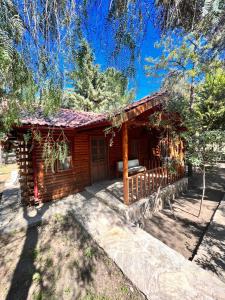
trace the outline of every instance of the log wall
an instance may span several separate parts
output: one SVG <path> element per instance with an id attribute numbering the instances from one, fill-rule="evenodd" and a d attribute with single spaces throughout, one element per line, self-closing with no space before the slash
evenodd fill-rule
<path id="1" fill-rule="evenodd" d="M 104 127 L 96 129 L 79 131 L 71 130 L 63 130 L 66 136 L 71 145 L 72 165 L 71 169 L 62 171 L 58 171 L 54 173 L 50 170 L 46 171 L 42 155 L 43 151 L 43 144 L 34 143 L 31 153 L 28 151 L 29 147 L 25 148 L 23 143 L 21 143 L 17 157 L 20 165 L 20 172 L 22 193 L 25 204 L 34 203 L 34 201 L 43 202 L 61 198 L 74 193 L 84 190 L 85 187 L 91 184 L 90 140 L 92 136 L 100 135 L 104 136 L 107 144 L 108 154 L 108 173 L 107 178 L 111 179 L 122 175 L 117 173 L 116 167 L 116 163 L 122 159 L 122 137 L 121 130 L 116 130 L 112 145 L 110 147 L 110 134 L 105 136 L 104 128 Z M 128 127 L 128 159 L 138 158 L 141 165 L 145 165 L 149 169 L 160 167 L 159 153 L 158 150 L 159 138 L 154 130 L 148 130 L 142 127 L 136 128 L 132 128 Z M 137 157 L 132 157 L 132 145 L 135 141 L 138 146 L 138 152 Z M 54 135 L 56 139 L 60 133 L 60 130 L 54 130 Z M 42 138 L 49 132 L 46 130 L 41 130 Z M 25 173 L 26 177 L 23 177 Z"/>
<path id="2" fill-rule="evenodd" d="M 35 163 L 36 173 L 38 188 L 38 202 L 44 202 L 60 198 L 66 196 L 70 194 L 79 191 L 76 182 L 76 176 L 74 167 L 75 163 L 74 158 L 75 157 L 74 152 L 74 131 L 66 132 L 65 130 L 65 134 L 71 147 L 70 151 L 72 156 L 72 165 L 71 169 L 61 171 L 57 171 L 53 173 L 49 167 L 46 171 L 42 155 L 43 153 L 43 142 L 41 145 L 35 142 Z M 60 133 L 59 131 L 54 131 L 54 137 L 56 140 Z M 42 138 L 48 133 L 45 131 L 42 132 Z"/>

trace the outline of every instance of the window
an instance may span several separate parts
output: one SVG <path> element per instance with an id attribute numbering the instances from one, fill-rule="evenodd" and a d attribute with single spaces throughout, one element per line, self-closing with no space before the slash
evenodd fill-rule
<path id="1" fill-rule="evenodd" d="M 61 171 L 68 170 L 72 168 L 72 156 L 70 155 L 68 155 L 65 159 L 64 161 L 58 161 L 57 170 L 57 171 Z"/>
<path id="2" fill-rule="evenodd" d="M 58 160 L 56 166 L 56 170 L 57 172 L 62 171 L 64 171 L 72 169 L 72 162 L 71 147 L 71 143 L 68 143 L 68 156 L 62 161 Z"/>

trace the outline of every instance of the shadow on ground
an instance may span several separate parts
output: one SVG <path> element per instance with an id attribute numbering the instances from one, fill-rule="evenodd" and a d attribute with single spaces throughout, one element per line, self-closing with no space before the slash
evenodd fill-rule
<path id="1" fill-rule="evenodd" d="M 151 234 L 169 246 L 182 254 L 187 258 L 192 260 L 212 218 L 224 194 L 225 176 L 225 171 L 224 166 L 216 168 L 207 168 L 206 185 L 207 186 L 201 214 L 199 218 L 198 217 L 202 192 L 202 174 L 195 174 L 189 181 L 189 191 L 176 199 L 173 203 L 173 208 L 176 219 L 173 214 L 169 209 L 165 209 L 157 213 L 150 219 L 145 222 L 144 229 Z M 219 234 L 219 232 L 215 232 L 215 234 Z"/>
<path id="2" fill-rule="evenodd" d="M 66 215 L 58 213 L 52 214 L 51 219 L 48 223 L 43 226 L 34 226 L 25 231 L 15 233 L 8 235 L 5 234 L 0 236 L 0 273 L 5 274 L 0 280 L 0 290 L 5 290 L 5 295 L 1 298 L 9 300 L 30 299 L 34 300 L 45 299 L 113 299 L 136 300 L 143 299 L 142 295 L 124 276 L 118 268 L 97 245 L 83 228 L 75 216 L 73 209 L 73 202 L 77 198 L 71 198 L 67 205 L 68 211 Z M 38 213 L 40 217 L 40 222 L 45 223 L 47 213 L 52 208 L 50 203 L 38 208 Z M 79 214 L 79 208 L 85 207 L 91 198 L 88 193 L 84 193 L 86 201 L 82 201 L 76 206 Z M 23 216 L 28 223 L 32 223 L 32 217 L 28 209 L 24 206 Z M 97 214 L 101 214 L 101 206 L 97 201 L 92 208 Z M 85 218 L 91 219 L 89 203 Z M 106 212 L 106 218 L 110 221 L 110 214 Z M 58 212 L 60 211 L 60 201 L 57 202 Z M 67 204 L 61 202 L 62 206 Z"/>

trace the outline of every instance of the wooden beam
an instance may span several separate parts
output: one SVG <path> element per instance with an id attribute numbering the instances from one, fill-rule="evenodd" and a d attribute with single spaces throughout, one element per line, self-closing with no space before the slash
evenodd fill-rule
<path id="1" fill-rule="evenodd" d="M 153 125 L 149 122 L 151 121 L 146 121 L 132 120 L 133 121 L 128 121 L 128 126 L 143 127 L 153 127 Z"/>
<path id="2" fill-rule="evenodd" d="M 127 123 L 123 123 L 122 126 L 122 139 L 123 157 L 123 187 L 124 199 L 124 203 L 127 205 L 129 205 L 129 197 L 128 180 L 128 134 Z"/>
<path id="3" fill-rule="evenodd" d="M 162 104 L 165 99 L 165 97 L 160 97 L 162 96 L 158 97 L 159 98 L 148 100 L 150 101 L 139 105 L 136 107 L 129 109 L 131 110 L 125 111 L 114 116 L 112 120 L 112 124 L 114 125 L 119 123 L 128 121 L 140 115 L 150 109 L 154 107 L 159 106 Z"/>

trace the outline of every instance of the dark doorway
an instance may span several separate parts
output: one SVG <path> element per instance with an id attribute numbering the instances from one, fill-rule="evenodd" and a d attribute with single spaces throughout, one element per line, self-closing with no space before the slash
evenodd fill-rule
<path id="1" fill-rule="evenodd" d="M 108 175 L 107 168 L 108 163 L 107 158 L 107 143 L 104 137 L 102 136 L 91 137 L 91 173 L 92 183 L 106 179 Z"/>

